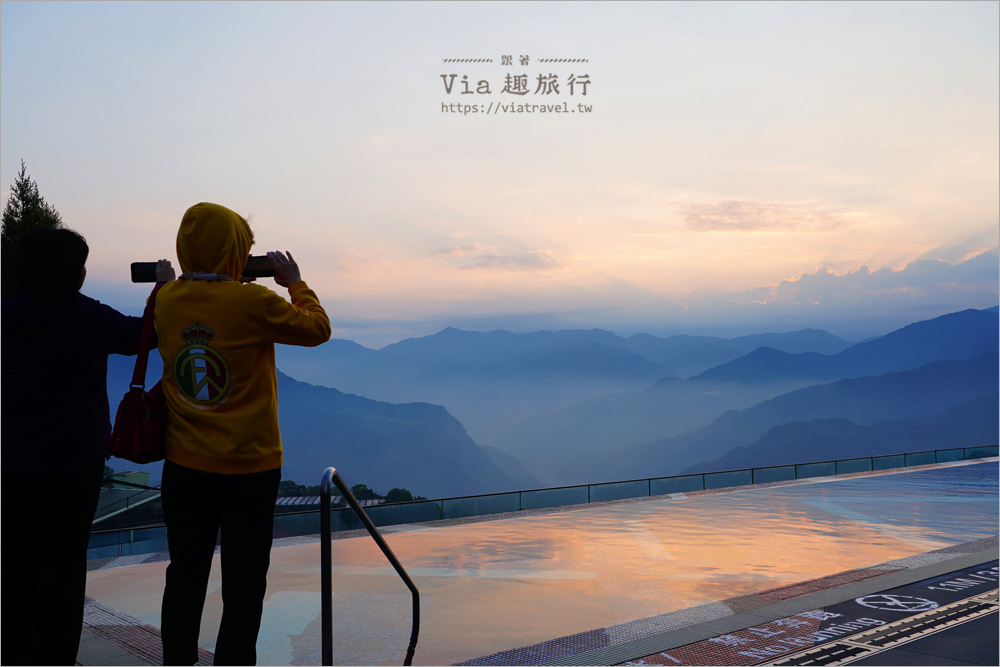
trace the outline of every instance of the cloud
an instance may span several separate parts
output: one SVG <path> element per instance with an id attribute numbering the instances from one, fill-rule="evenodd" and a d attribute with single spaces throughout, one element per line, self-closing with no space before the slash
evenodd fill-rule
<path id="1" fill-rule="evenodd" d="M 763 302 L 769 305 L 809 305 L 828 306 L 854 304 L 874 305 L 896 303 L 924 304 L 953 303 L 960 307 L 988 307 L 997 303 L 1000 257 L 993 251 L 986 251 L 956 265 L 937 259 L 917 259 L 898 269 L 883 267 L 873 271 L 867 265 L 841 275 L 826 267 L 819 267 L 814 273 L 805 273 L 774 285 L 755 288 L 726 298 L 739 303 Z"/>
<path id="2" fill-rule="evenodd" d="M 495 246 L 486 246 L 477 243 L 477 244 L 444 248 L 438 251 L 439 254 L 454 257 L 465 257 L 471 255 L 477 255 L 495 248 Z"/>
<path id="3" fill-rule="evenodd" d="M 560 264 L 552 254 L 547 251 L 525 249 L 519 252 L 504 252 L 497 246 L 488 246 L 476 244 L 445 248 L 438 251 L 439 255 L 457 259 L 462 261 L 458 268 L 465 270 L 475 269 L 501 271 L 541 271 L 557 268 Z"/>
<path id="4" fill-rule="evenodd" d="M 727 231 L 747 232 L 776 230 L 785 231 L 828 231 L 850 226 L 849 215 L 839 211 L 784 204 L 733 200 L 725 200 L 715 204 L 689 204 L 683 208 L 684 220 L 688 230 L 698 232 Z"/>
<path id="5" fill-rule="evenodd" d="M 917 259 L 898 269 L 883 267 L 874 270 L 865 266 L 840 274 L 825 266 L 775 284 L 737 292 L 712 292 L 704 290 L 684 300 L 690 331 L 730 336 L 771 331 L 789 331 L 804 328 L 821 328 L 850 340 L 859 340 L 874 335 L 881 335 L 911 323 L 966 309 L 983 309 L 997 306 L 1000 269 L 1000 258 L 995 250 L 981 253 L 965 261 L 953 264 L 940 260 Z"/>
<path id="6" fill-rule="evenodd" d="M 985 249 L 995 246 L 998 240 L 998 229 L 991 224 L 989 227 L 974 235 L 950 240 L 924 253 L 919 259 L 939 259 L 954 263 L 968 259 L 980 253 Z"/>

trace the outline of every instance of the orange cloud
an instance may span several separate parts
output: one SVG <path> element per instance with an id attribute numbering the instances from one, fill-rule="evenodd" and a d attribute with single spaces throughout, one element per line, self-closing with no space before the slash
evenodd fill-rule
<path id="1" fill-rule="evenodd" d="M 850 224 L 847 214 L 838 211 L 821 209 L 811 209 L 805 206 L 736 200 L 725 200 L 715 204 L 690 204 L 685 207 L 684 220 L 688 230 L 697 232 L 728 231 L 750 232 L 757 231 L 829 231 L 846 227 Z"/>
<path id="2" fill-rule="evenodd" d="M 558 268 L 561 264 L 550 252 L 542 250 L 529 250 L 525 249 L 519 252 L 505 252 L 497 246 L 488 246 L 477 244 L 444 248 L 438 251 L 439 255 L 467 260 L 457 268 L 465 270 L 474 269 L 480 269 L 500 271 L 540 271 Z"/>

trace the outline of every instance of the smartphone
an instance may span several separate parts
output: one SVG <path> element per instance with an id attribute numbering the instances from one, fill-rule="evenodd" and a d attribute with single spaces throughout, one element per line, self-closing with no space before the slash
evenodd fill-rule
<path id="1" fill-rule="evenodd" d="M 275 271 L 268 257 L 264 256 L 250 256 L 242 276 L 257 278 L 274 277 Z M 143 283 L 156 282 L 156 262 L 132 262 L 131 267 L 131 282 L 136 283 Z"/>

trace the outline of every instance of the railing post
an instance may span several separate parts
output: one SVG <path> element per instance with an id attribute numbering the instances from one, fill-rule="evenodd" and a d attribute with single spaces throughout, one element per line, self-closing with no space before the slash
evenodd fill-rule
<path id="1" fill-rule="evenodd" d="M 335 468 L 331 467 L 324 471 L 321 481 L 321 501 L 324 505 L 322 509 L 326 517 L 326 522 L 321 524 L 321 541 L 324 546 L 320 553 L 323 560 L 321 570 L 322 602 L 323 618 L 321 623 L 323 634 L 323 665 L 332 665 L 332 583 L 329 514 L 330 516 L 330 483 L 335 484 L 356 515 L 362 522 L 369 533 L 412 594 L 412 627 L 410 640 L 403 663 L 407 666 L 411 665 L 419 634 L 419 593 L 415 585 L 399 561 Z M 329 658 L 327 651 L 327 639 L 329 635 Z M 331 582 L 328 588 L 324 581 Z"/>
<path id="2" fill-rule="evenodd" d="M 321 574 L 321 603 L 322 665 L 333 665 L 332 589 L 331 508 L 331 485 L 333 468 L 328 468 L 323 474 L 321 481 Z"/>

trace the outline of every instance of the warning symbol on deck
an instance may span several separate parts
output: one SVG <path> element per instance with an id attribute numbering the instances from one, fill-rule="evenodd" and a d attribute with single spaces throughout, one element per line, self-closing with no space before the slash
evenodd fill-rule
<path id="1" fill-rule="evenodd" d="M 940 605 L 933 601 L 922 598 L 902 595 L 877 594 L 856 598 L 855 602 L 863 606 L 879 610 L 913 613 L 928 611 L 936 608 Z"/>

